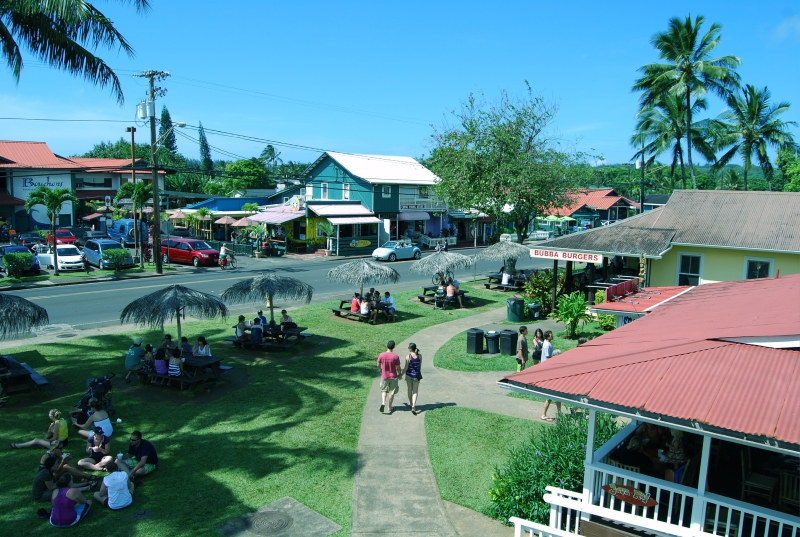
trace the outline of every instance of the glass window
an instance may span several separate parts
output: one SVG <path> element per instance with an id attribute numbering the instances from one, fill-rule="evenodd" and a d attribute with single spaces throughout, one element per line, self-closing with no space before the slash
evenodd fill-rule
<path id="1" fill-rule="evenodd" d="M 313 185 L 307 185 L 306 188 L 306 199 L 310 200 L 313 199 Z"/>
<path id="2" fill-rule="evenodd" d="M 306 240 L 306 221 L 294 221 L 294 236 L 295 240 Z"/>
<path id="3" fill-rule="evenodd" d="M 328 196 L 328 184 L 326 183 L 321 183 L 320 187 L 321 189 L 321 199 L 325 200 L 329 199 Z"/>
<path id="4" fill-rule="evenodd" d="M 361 236 L 377 236 L 378 232 L 378 224 L 361 224 Z"/>
<path id="5" fill-rule="evenodd" d="M 745 279 L 750 279 L 767 278 L 771 276 L 772 272 L 772 260 L 768 259 L 746 258 L 745 263 Z"/>
<path id="6" fill-rule="evenodd" d="M 382 197 L 386 198 L 390 198 L 391 196 L 391 186 L 383 186 L 382 189 Z"/>
<path id="7" fill-rule="evenodd" d="M 684 286 L 687 285 L 694 286 L 699 285 L 701 273 L 701 256 L 697 255 L 689 255 L 681 254 L 679 260 L 679 266 L 678 285 Z"/>
<path id="8" fill-rule="evenodd" d="M 342 186 L 342 199 L 345 200 L 350 200 L 350 184 L 345 182 Z"/>
<path id="9" fill-rule="evenodd" d="M 354 225 L 350 224 L 344 224 L 339 226 L 339 238 L 350 238 L 354 237 Z"/>

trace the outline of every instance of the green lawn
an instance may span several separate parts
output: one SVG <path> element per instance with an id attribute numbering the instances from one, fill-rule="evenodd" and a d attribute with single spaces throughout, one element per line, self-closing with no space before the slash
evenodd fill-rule
<path id="1" fill-rule="evenodd" d="M 425 425 L 430 456 L 439 491 L 443 499 L 485 514 L 490 503 L 489 492 L 492 486 L 492 476 L 496 466 L 503 464 L 509 459 L 508 448 L 518 445 L 525 441 L 540 424 L 528 420 L 459 407 L 443 407 L 426 412 Z"/>
<path id="2" fill-rule="evenodd" d="M 350 535 L 352 489 L 360 422 L 367 394 L 376 373 L 374 361 L 388 339 L 402 340 L 428 326 L 481 312 L 501 305 L 492 295 L 475 288 L 478 307 L 446 313 L 418 303 L 415 292 L 397 293 L 400 322 L 375 326 L 332 317 L 331 303 L 306 306 L 292 312 L 293 318 L 316 336 L 286 353 L 237 352 L 221 340 L 231 332 L 232 319 L 184 323 L 184 334 L 192 340 L 200 334 L 208 338 L 214 353 L 235 369 L 225 374 L 231 380 L 207 393 L 201 386 L 190 392 L 124 383 L 123 357 L 134 336 L 156 344 L 161 332 L 144 330 L 17 349 L 12 354 L 50 379 L 50 391 L 11 397 L 0 413 L 0 425 L 6 446 L 0 453 L 4 474 L 0 510 L 17 535 L 51 535 L 53 530 L 34 514 L 40 506 L 30 500 L 31 484 L 42 449 L 10 450 L 7 442 L 27 441 L 47 429 L 47 411 L 54 407 L 66 414 L 83 394 L 85 379 L 115 371 L 114 406 L 123 423 L 116 426 L 111 452 L 125 451 L 128 435 L 137 428 L 159 451 L 160 467 L 136 492 L 132 509 L 114 513 L 96 507 L 77 528 L 60 531 L 65 535 L 97 533 L 109 536 L 218 535 L 215 525 L 289 495 L 344 527 L 336 536 Z M 67 451 L 80 455 L 82 444 L 73 433 Z"/>
<path id="3" fill-rule="evenodd" d="M 45 281 L 57 281 L 113 276 L 115 274 L 113 270 L 101 270 L 92 266 L 90 272 L 78 271 L 61 271 L 57 277 L 52 274 L 52 269 L 47 269 L 51 274 L 44 274 L 33 276 L 24 276 L 19 278 L 13 277 L 0 278 L 0 285 Z M 144 269 L 141 269 L 137 266 L 134 268 L 125 269 L 121 271 L 121 275 L 149 273 L 155 273 L 155 265 L 145 263 Z M 163 271 L 172 271 L 176 270 L 174 266 L 163 265 Z"/>

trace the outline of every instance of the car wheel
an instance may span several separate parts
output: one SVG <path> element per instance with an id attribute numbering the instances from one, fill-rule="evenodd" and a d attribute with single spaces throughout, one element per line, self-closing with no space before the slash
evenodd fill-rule
<path id="1" fill-rule="evenodd" d="M 389 261 L 392 262 L 396 261 L 397 258 L 395 254 L 393 253 L 389 255 L 388 258 Z"/>
<path id="2" fill-rule="evenodd" d="M 98 268 L 102 270 L 106 270 L 106 264 L 102 261 L 100 261 L 98 267 Z"/>
<path id="3" fill-rule="evenodd" d="M 192 263 L 195 268 L 199 267 L 200 263 L 200 262 L 199 258 L 195 257 L 194 256 Z"/>
<path id="4" fill-rule="evenodd" d="M 419 260 L 421 257 L 421 253 L 418 249 L 416 252 L 415 250 L 413 257 L 415 260 Z"/>
<path id="5" fill-rule="evenodd" d="M 163 263 L 169 263 L 169 259 L 167 254 L 165 252 L 162 256 L 162 259 Z"/>

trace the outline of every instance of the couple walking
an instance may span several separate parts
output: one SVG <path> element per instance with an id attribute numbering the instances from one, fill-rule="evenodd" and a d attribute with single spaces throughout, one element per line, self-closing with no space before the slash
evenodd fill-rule
<path id="1" fill-rule="evenodd" d="M 380 387 L 382 400 L 379 412 L 383 413 L 387 405 L 387 395 L 388 397 L 388 414 L 393 412 L 393 400 L 399 389 L 399 380 L 405 375 L 408 392 L 409 403 L 413 415 L 417 415 L 416 404 L 420 382 L 422 378 L 421 371 L 421 354 L 414 343 L 409 343 L 408 348 L 409 353 L 405 359 L 405 366 L 401 368 L 399 356 L 394 352 L 395 342 L 391 339 L 387 344 L 387 350 L 378 356 L 377 365 L 381 373 L 381 380 Z"/>

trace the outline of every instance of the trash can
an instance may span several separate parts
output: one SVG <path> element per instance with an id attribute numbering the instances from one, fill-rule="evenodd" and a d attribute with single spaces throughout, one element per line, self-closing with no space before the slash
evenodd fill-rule
<path id="1" fill-rule="evenodd" d="M 540 319 L 541 309 L 541 305 L 537 303 L 532 303 L 528 305 L 528 316 L 529 320 L 534 321 Z"/>
<path id="2" fill-rule="evenodd" d="M 477 328 L 472 328 L 467 331 L 467 354 L 481 354 L 485 352 L 484 345 L 484 331 Z"/>
<path id="3" fill-rule="evenodd" d="M 500 352 L 505 355 L 516 355 L 516 349 L 518 337 L 518 332 L 511 330 L 504 330 L 500 332 Z"/>
<path id="4" fill-rule="evenodd" d="M 498 354 L 500 351 L 499 338 L 500 340 L 500 333 L 495 331 L 490 331 L 485 334 L 487 345 L 487 352 L 490 354 Z"/>
<path id="5" fill-rule="evenodd" d="M 524 299 L 516 297 L 514 298 L 509 298 L 507 301 L 507 320 L 510 322 L 519 323 L 523 322 L 524 308 Z"/>

